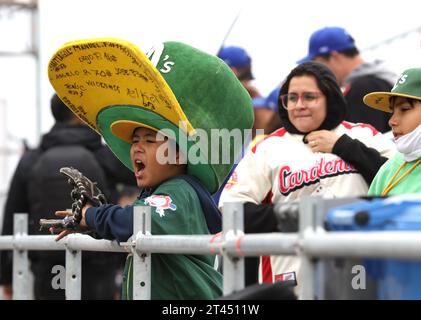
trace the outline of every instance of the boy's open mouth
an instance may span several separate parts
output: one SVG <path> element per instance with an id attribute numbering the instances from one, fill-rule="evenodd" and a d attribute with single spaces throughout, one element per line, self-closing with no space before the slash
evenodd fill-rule
<path id="1" fill-rule="evenodd" d="M 142 173 L 145 168 L 145 164 L 140 160 L 135 160 L 135 172 L 136 176 L 137 176 Z"/>

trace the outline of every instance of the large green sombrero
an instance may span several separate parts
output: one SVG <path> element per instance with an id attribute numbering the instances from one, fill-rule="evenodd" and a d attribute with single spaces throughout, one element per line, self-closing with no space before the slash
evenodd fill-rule
<path id="1" fill-rule="evenodd" d="M 104 38 L 81 40 L 68 43 L 61 47 L 52 57 L 49 64 L 49 79 L 58 95 L 69 108 L 85 122 L 103 136 L 108 145 L 120 160 L 128 167 L 133 170 L 129 152 L 132 132 L 136 128 L 142 126 L 157 130 L 168 129 L 172 131 L 182 151 L 187 155 L 194 150 L 195 154 L 195 162 L 188 159 L 187 172 L 201 180 L 210 192 L 215 192 L 220 186 L 231 169 L 239 149 L 233 143 L 229 144 L 230 157 L 227 163 L 222 147 L 226 141 L 219 143 L 210 143 L 216 129 L 226 129 L 222 139 L 233 140 L 233 129 L 241 133 L 241 140 L 245 140 L 245 129 L 251 129 L 253 122 L 252 104 L 250 96 L 227 65 L 220 59 L 182 43 L 168 42 L 154 48 L 148 53 L 148 57 L 132 44 L 124 40 Z M 203 140 L 204 134 L 210 139 Z M 200 140 L 199 148 L 196 142 Z"/>

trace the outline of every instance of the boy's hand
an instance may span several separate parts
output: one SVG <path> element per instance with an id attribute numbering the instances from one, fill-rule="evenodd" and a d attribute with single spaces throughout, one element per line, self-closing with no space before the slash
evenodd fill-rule
<path id="1" fill-rule="evenodd" d="M 73 230 L 60 228 L 61 227 L 52 227 L 48 230 L 53 234 L 55 234 L 59 233 L 55 240 L 55 241 L 59 241 L 60 240 L 69 234 L 74 233 L 82 233 L 88 231 L 89 229 L 85 219 L 86 211 L 89 207 L 93 207 L 91 206 L 93 205 L 87 204 L 82 208 L 82 217 L 77 229 Z M 55 214 L 56 216 L 64 219 L 65 218 L 72 215 L 71 212 L 65 211 L 56 211 Z"/>
<path id="2" fill-rule="evenodd" d="M 61 173 L 68 177 L 68 183 L 72 186 L 71 197 L 73 201 L 71 212 L 65 211 L 58 211 L 54 214 L 63 219 L 40 219 L 39 223 L 42 229 L 47 227 L 52 234 L 59 234 L 55 241 L 58 241 L 70 233 L 83 232 L 89 231 L 85 219 L 85 215 L 87 208 L 108 203 L 101 190 L 96 186 L 96 182 L 93 182 L 76 169 L 69 167 L 64 167 L 60 169 L 60 173 Z"/>

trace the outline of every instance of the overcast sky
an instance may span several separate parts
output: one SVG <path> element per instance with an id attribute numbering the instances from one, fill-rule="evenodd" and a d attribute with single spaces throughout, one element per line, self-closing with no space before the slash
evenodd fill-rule
<path id="1" fill-rule="evenodd" d="M 64 42 L 84 38 L 109 36 L 122 38 L 133 42 L 146 51 L 155 43 L 172 40 L 185 42 L 210 53 L 216 53 L 233 21 L 239 13 L 238 19 L 227 39 L 226 44 L 240 45 L 248 50 L 253 60 L 253 69 L 256 78 L 255 85 L 265 94 L 269 93 L 295 65 L 296 60 L 306 55 L 309 35 L 316 29 L 330 25 L 339 25 L 345 27 L 357 41 L 357 45 L 362 49 L 401 33 L 421 26 L 419 16 L 421 2 L 412 0 L 391 1 L 387 0 L 370 0 L 363 3 L 337 0 L 252 1 L 236 0 L 165 0 L 155 1 L 133 0 L 71 0 L 41 0 L 40 12 L 41 30 L 41 62 L 43 98 L 43 106 L 49 104 L 47 100 L 52 91 L 47 79 L 47 64 L 50 57 Z M 368 60 L 379 58 L 387 59 L 391 67 L 399 72 L 404 68 L 421 65 L 420 34 L 414 33 L 407 39 L 396 41 L 394 45 L 384 46 L 373 52 L 364 52 L 364 57 Z M 52 119 L 43 121 L 43 129 L 47 130 L 51 124 Z M 49 119 L 48 108 L 43 108 L 47 110 L 42 119 Z"/>
<path id="2" fill-rule="evenodd" d="M 143 50 L 148 50 L 154 43 L 172 40 L 185 42 L 210 53 L 216 53 L 235 17 L 240 13 L 237 21 L 227 39 L 226 44 L 233 44 L 242 46 L 248 50 L 253 60 L 253 70 L 256 78 L 255 85 L 266 95 L 295 65 L 296 60 L 306 55 L 308 38 L 315 29 L 329 25 L 339 25 L 345 27 L 355 38 L 358 46 L 362 49 L 398 34 L 421 26 L 419 18 L 420 1 L 408 0 L 401 0 L 398 7 L 396 1 L 376 0 L 365 1 L 363 5 L 351 5 L 349 1 L 330 0 L 258 1 L 223 0 L 202 1 L 198 0 L 156 1 L 130 0 L 40 0 L 40 61 L 42 100 L 42 131 L 48 130 L 53 122 L 48 109 L 48 100 L 53 91 L 47 79 L 47 64 L 53 53 L 65 42 L 82 38 L 101 37 L 118 37 L 134 42 Z M 407 38 L 382 47 L 375 51 L 362 52 L 367 61 L 376 58 L 384 58 L 397 73 L 406 67 L 419 65 L 420 53 L 420 34 L 414 33 Z M 3 81 L 11 84 L 10 93 L 26 96 L 31 99 L 24 106 L 29 115 L 34 111 L 33 105 L 35 68 L 30 68 L 31 58 L 19 58 L 19 69 L 24 65 L 28 72 L 13 72 L 1 75 Z M 9 130 L 18 136 L 28 138 L 32 145 L 37 141 L 30 122 L 21 128 L 15 120 L 14 116 L 21 116 L 22 107 L 10 106 L 9 117 L 13 116 L 9 122 Z M 13 40 L 18 43 L 22 31 L 20 26 L 26 26 L 26 20 L 22 19 L 15 25 L 18 32 L 16 37 L 13 31 Z M 17 86 L 12 79 L 20 78 L 21 85 Z M 16 58 L 14 62 L 8 62 L 8 66 L 16 65 Z"/>
<path id="3" fill-rule="evenodd" d="M 147 50 L 155 43 L 172 40 L 185 42 L 209 53 L 216 53 L 235 17 L 239 14 L 238 19 L 227 39 L 226 44 L 243 46 L 252 57 L 256 85 L 264 95 L 269 93 L 295 65 L 296 61 L 306 55 L 309 35 L 317 28 L 335 25 L 345 27 L 356 40 L 358 46 L 362 49 L 404 32 L 421 26 L 419 15 L 421 6 L 418 0 L 373 0 L 365 1 L 315 0 L 272 1 L 266 0 L 251 1 L 237 0 L 162 0 L 158 1 L 130 0 L 40 0 L 40 62 L 41 122 L 41 132 L 48 131 L 53 121 L 49 111 L 49 99 L 53 92 L 47 78 L 47 65 L 51 56 L 63 43 L 77 39 L 97 37 L 118 37 L 133 42 L 143 50 Z M 18 146 L 16 139 L 26 138 L 31 146 L 35 146 L 38 141 L 36 121 L 36 62 L 31 56 L 10 58 L 0 57 L 0 84 L 3 89 L 0 93 L 0 143 L 14 149 Z M 394 71 L 399 72 L 409 67 L 421 66 L 420 34 L 415 32 L 403 39 L 397 40 L 374 51 L 364 51 L 363 56 L 367 61 L 377 58 L 385 59 Z M 0 19 L 0 50 L 19 50 L 28 46 L 30 20 L 27 16 L 10 19 L 3 15 Z M 0 174 L 2 167 L 12 171 L 17 155 L 12 162 L 0 163 Z"/>

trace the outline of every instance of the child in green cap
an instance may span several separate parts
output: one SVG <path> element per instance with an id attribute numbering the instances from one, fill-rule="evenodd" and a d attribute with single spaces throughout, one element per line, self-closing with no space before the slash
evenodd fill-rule
<path id="1" fill-rule="evenodd" d="M 56 92 L 71 110 L 101 135 L 118 158 L 134 172 L 141 193 L 135 203 L 126 207 L 110 204 L 97 207 L 85 206 L 82 211 L 81 228 L 95 230 L 102 238 L 124 242 L 132 235 L 134 205 L 147 205 L 151 207 L 151 231 L 153 235 L 177 234 L 181 235 L 214 234 L 221 230 L 221 216 L 210 195 L 220 187 L 234 163 L 234 156 L 227 162 L 219 145 L 215 147 L 204 138 L 210 137 L 214 129 L 237 130 L 243 131 L 251 129 L 253 121 L 251 98 L 232 72 L 221 59 L 178 42 L 167 42 L 154 48 L 147 56 L 131 43 L 122 40 L 107 38 L 75 41 L 64 45 L 52 58 L 49 65 L 49 78 Z M 222 294 L 222 276 L 215 268 L 215 255 L 151 254 L 151 299 L 214 299 Z M 132 258 L 130 254 L 126 262 L 122 295 L 123 299 L 132 299 Z M 57 241 L 71 232 L 66 229 L 58 236 Z M 66 211 L 57 211 L 56 216 L 65 217 Z M 232 153 L 236 147 L 230 145 L 227 153 Z M 199 147 L 196 142 L 200 132 Z"/>
<path id="2" fill-rule="evenodd" d="M 389 121 L 397 148 L 399 152 L 382 166 L 375 177 L 368 192 L 369 195 L 381 195 L 381 196 L 402 194 L 417 193 L 421 193 L 421 185 L 419 182 L 421 175 L 421 68 L 415 68 L 404 71 L 396 82 L 391 92 L 375 92 L 368 94 L 364 97 L 364 103 L 373 108 L 392 113 L 392 116 Z"/>

